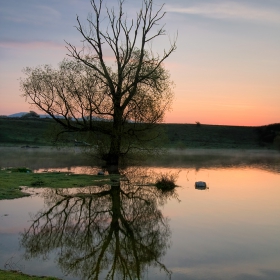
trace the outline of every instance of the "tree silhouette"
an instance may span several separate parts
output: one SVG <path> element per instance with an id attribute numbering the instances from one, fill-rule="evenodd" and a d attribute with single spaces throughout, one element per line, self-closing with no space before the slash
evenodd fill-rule
<path id="1" fill-rule="evenodd" d="M 173 91 L 169 73 L 162 64 L 176 49 L 176 38 L 161 54 L 152 51 L 152 45 L 159 37 L 166 36 L 164 25 L 160 26 L 160 22 L 164 17 L 163 5 L 156 10 L 152 0 L 142 0 L 142 6 L 132 20 L 124 11 L 124 0 L 119 0 L 117 9 L 104 7 L 104 0 L 91 0 L 92 15 L 87 18 L 88 28 L 84 27 L 77 16 L 77 29 L 82 38 L 83 47 L 79 48 L 67 42 L 69 56 L 74 60 L 64 60 L 60 65 L 59 70 L 55 70 L 48 65 L 41 67 L 23 69 L 27 77 L 21 81 L 21 89 L 24 95 L 32 104 L 52 117 L 60 126 L 64 132 L 90 133 L 93 137 L 97 135 L 105 136 L 100 143 L 104 143 L 104 139 L 108 142 L 102 158 L 110 165 L 118 165 L 120 158 L 132 149 L 137 149 L 155 137 L 154 132 L 157 123 L 162 122 L 166 110 L 170 109 L 173 97 Z M 97 116 L 111 122 L 95 122 Z"/>

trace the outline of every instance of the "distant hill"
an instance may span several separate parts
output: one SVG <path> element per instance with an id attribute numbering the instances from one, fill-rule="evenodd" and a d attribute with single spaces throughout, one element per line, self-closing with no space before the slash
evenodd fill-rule
<path id="1" fill-rule="evenodd" d="M 20 118 L 29 113 L 30 112 L 18 112 L 20 113 L 16 113 L 6 116 L 9 118 Z M 40 118 L 45 119 L 45 118 L 52 119 L 50 118 L 52 117 L 47 114 L 38 114 Z M 96 121 L 107 121 L 109 120 L 105 120 L 99 117 L 93 117 L 93 120 Z M 65 117 L 59 116 L 55 116 L 58 118 L 63 118 Z"/>
<path id="2" fill-rule="evenodd" d="M 20 118 L 25 115 L 29 113 L 30 112 L 18 112 L 20 113 L 15 113 L 7 116 L 7 117 L 12 118 Z M 49 115 L 45 114 L 39 114 L 40 118 L 51 118 Z"/>
<path id="3" fill-rule="evenodd" d="M 7 117 L 12 118 L 17 118 L 21 117 L 29 112 L 18 112 L 20 113 L 15 113 L 7 116 Z"/>

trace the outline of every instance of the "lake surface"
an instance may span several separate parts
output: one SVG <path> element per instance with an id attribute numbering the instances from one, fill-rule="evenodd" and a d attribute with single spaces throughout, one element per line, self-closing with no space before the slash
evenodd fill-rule
<path id="1" fill-rule="evenodd" d="M 29 189 L 33 196 L 12 200 L 0 201 L 0 269 L 19 269 L 24 273 L 40 275 L 51 275 L 66 279 L 80 279 L 94 275 L 99 279 L 104 279 L 106 275 L 115 275 L 114 279 L 138 279 L 204 279 L 280 279 L 280 169 L 279 154 L 275 156 L 252 153 L 243 160 L 241 152 L 237 160 L 235 153 L 217 158 L 213 155 L 199 151 L 196 155 L 206 158 L 207 162 L 200 159 L 196 162 L 189 151 L 186 158 L 179 160 L 177 155 L 164 164 L 154 163 L 153 166 L 133 167 L 123 171 L 127 176 L 128 180 L 109 186 L 59 192 L 48 190 Z M 157 174 L 177 174 L 177 187 L 174 193 L 162 193 L 149 185 Z M 90 166 L 55 164 L 41 162 L 32 167 L 38 171 L 58 169 L 74 172 L 96 172 L 98 167 Z M 195 189 L 195 181 L 206 181 L 207 189 Z"/>

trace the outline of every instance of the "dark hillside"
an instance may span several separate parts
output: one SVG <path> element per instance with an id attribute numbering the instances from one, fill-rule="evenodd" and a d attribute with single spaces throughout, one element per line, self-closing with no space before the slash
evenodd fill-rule
<path id="1" fill-rule="evenodd" d="M 171 148 L 229 148 L 248 149 L 271 148 L 275 147 L 275 143 L 277 144 L 280 137 L 280 124 L 274 124 L 258 127 L 233 126 L 190 124 L 160 124 L 159 126 L 163 132 L 162 142 L 166 147 Z M 28 145 L 36 146 L 51 145 L 50 135 L 52 134 L 54 122 L 52 119 L 33 118 L 0 118 L 0 145 L 12 146 L 15 145 Z M 68 141 L 74 145 L 75 136 L 71 134 Z"/>
<path id="2" fill-rule="evenodd" d="M 259 148 L 263 145 L 260 142 L 258 127 L 227 126 L 211 125 L 204 125 L 182 124 L 165 124 L 165 129 L 167 133 L 170 147 L 185 148 Z"/>
<path id="3" fill-rule="evenodd" d="M 260 140 L 265 143 L 273 143 L 275 139 L 275 138 L 280 136 L 280 123 L 275 123 L 277 124 L 272 124 L 264 126 L 258 128 L 259 136 L 260 136 Z"/>
<path id="4" fill-rule="evenodd" d="M 32 118 L 27 119 L 23 118 L 0 118 L 0 144 L 3 145 L 50 145 L 50 141 L 46 137 L 45 135 L 49 127 L 54 122 L 50 119 L 46 119 Z"/>

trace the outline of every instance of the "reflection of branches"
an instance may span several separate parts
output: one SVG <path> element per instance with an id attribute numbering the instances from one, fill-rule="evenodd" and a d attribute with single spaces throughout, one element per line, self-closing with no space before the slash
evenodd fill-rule
<path id="1" fill-rule="evenodd" d="M 46 258 L 51 251 L 58 249 L 58 263 L 64 272 L 73 274 L 86 279 L 98 279 L 101 273 L 106 273 L 108 279 L 113 279 L 119 275 L 124 279 L 140 279 L 144 268 L 151 265 L 157 266 L 170 276 L 169 272 L 160 259 L 165 253 L 168 246 L 170 231 L 168 224 L 158 207 L 166 201 L 167 195 L 163 196 L 156 188 L 151 186 L 151 177 L 142 175 L 135 178 L 128 172 L 125 179 L 113 184 L 100 187 L 90 187 L 81 189 L 77 192 L 62 190 L 49 190 L 44 194 L 48 210 L 39 212 L 35 217 L 31 226 L 22 236 L 22 244 L 26 249 L 25 258 L 42 256 Z"/>
<path id="2" fill-rule="evenodd" d="M 19 264 L 20 260 L 19 261 L 15 261 L 14 258 L 14 256 L 12 256 L 12 257 L 8 259 L 5 263 L 4 268 L 11 271 L 16 271 L 21 272 L 22 270 L 22 265 Z"/>

